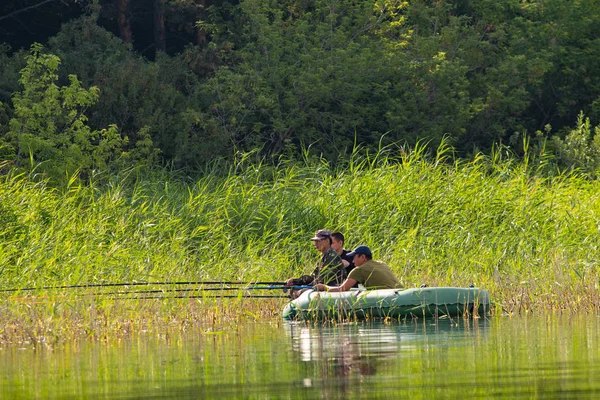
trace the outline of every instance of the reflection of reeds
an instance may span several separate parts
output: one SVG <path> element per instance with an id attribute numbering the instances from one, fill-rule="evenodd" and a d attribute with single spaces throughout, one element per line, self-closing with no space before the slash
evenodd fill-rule
<path id="1" fill-rule="evenodd" d="M 311 271 L 318 257 L 306 239 L 316 228 L 329 227 L 346 232 L 348 248 L 360 243 L 370 244 L 376 256 L 391 265 L 406 287 L 415 287 L 426 281 L 430 286 L 467 286 L 473 283 L 488 290 L 500 309 L 511 315 L 538 312 L 599 312 L 597 261 L 600 213 L 599 183 L 573 174 L 548 177 L 534 163 L 522 164 L 497 152 L 491 158 L 479 155 L 468 161 L 451 161 L 447 148 L 440 148 L 437 156 L 430 159 L 422 149 L 399 156 L 388 149 L 374 155 L 360 155 L 359 149 L 335 170 L 321 160 L 306 159 L 303 163 L 284 161 L 274 167 L 242 155 L 231 168 L 209 168 L 203 177 L 194 180 L 161 170 L 142 176 L 130 170 L 111 177 L 95 176 L 87 187 L 72 179 L 66 187 L 50 189 L 42 180 L 2 170 L 0 174 L 0 271 L 4 288 L 54 286 L 90 283 L 165 280 L 229 279 L 234 280 L 281 280 Z M 91 310 L 123 308 L 130 311 L 131 319 L 145 318 L 143 302 L 109 306 L 97 300 Z M 41 321 L 56 318 L 54 309 L 69 309 L 72 300 L 55 300 L 45 307 L 34 307 Z M 2 294 L 0 306 L 12 316 L 21 308 Z M 13 319 L 24 330 L 35 331 L 36 321 L 26 317 Z M 261 314 L 262 300 L 249 299 L 245 306 L 249 313 Z M 61 312 L 61 326 L 77 325 L 79 320 Z M 178 316 L 178 308 L 165 302 L 164 308 Z"/>

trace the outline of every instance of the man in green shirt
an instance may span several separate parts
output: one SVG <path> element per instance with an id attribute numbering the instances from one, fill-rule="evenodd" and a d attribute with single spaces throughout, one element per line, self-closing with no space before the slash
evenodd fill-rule
<path id="1" fill-rule="evenodd" d="M 347 254 L 353 257 L 354 263 L 356 267 L 351 271 L 347 279 L 340 286 L 329 286 L 325 284 L 319 284 L 314 287 L 320 291 L 327 291 L 336 292 L 347 291 L 358 282 L 368 289 L 388 289 L 401 287 L 398 279 L 391 270 L 388 265 L 382 262 L 373 260 L 371 251 L 368 246 L 360 245 L 351 252 Z"/>

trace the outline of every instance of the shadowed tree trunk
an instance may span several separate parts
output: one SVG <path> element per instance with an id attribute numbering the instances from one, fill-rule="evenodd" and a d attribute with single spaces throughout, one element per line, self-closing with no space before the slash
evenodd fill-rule
<path id="1" fill-rule="evenodd" d="M 198 26 L 196 29 L 196 44 L 202 46 L 206 43 L 206 32 L 202 26 Z M 205 12 L 206 0 L 196 0 L 196 5 L 197 3 L 199 11 L 197 16 L 198 21 L 204 21 L 205 16 Z"/>
<path id="2" fill-rule="evenodd" d="M 165 26 L 165 19 L 164 0 L 154 0 L 154 41 L 156 50 L 166 52 Z"/>
<path id="3" fill-rule="evenodd" d="M 123 41 L 127 43 L 132 43 L 132 34 L 131 27 L 127 13 L 129 0 L 116 0 L 117 10 L 117 17 L 120 36 Z"/>

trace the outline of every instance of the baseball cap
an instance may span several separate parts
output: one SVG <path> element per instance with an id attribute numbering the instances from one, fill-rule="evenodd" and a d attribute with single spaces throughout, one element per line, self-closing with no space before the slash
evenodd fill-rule
<path id="1" fill-rule="evenodd" d="M 369 247 L 365 245 L 361 245 L 357 247 L 351 252 L 346 254 L 348 257 L 352 257 L 356 254 L 359 254 L 366 255 L 370 258 L 372 257 L 372 253 Z"/>
<path id="2" fill-rule="evenodd" d="M 332 235 L 331 231 L 323 229 L 315 232 L 315 236 L 309 240 L 314 241 L 316 241 L 324 239 L 330 239 Z"/>

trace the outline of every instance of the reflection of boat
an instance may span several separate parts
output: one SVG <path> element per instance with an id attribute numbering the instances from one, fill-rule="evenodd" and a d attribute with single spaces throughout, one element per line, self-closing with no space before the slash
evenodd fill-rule
<path id="1" fill-rule="evenodd" d="M 391 369 L 396 373 L 395 363 L 405 365 L 405 359 L 416 352 L 443 354 L 450 348 L 461 347 L 469 348 L 484 338 L 490 325 L 489 319 L 449 319 L 420 319 L 416 321 L 388 321 L 378 320 L 343 323 L 306 323 L 289 321 L 283 325 L 287 334 L 290 338 L 292 351 L 297 354 L 299 360 L 317 368 L 321 377 L 330 385 L 332 379 L 344 378 L 335 387 L 343 391 L 347 389 L 348 395 L 343 394 L 335 398 L 351 398 L 352 388 L 361 383 L 351 379 L 352 377 L 378 374 L 387 375 Z M 322 384 L 309 378 L 304 381 L 305 387 Z"/>
<path id="2" fill-rule="evenodd" d="M 296 299 L 287 304 L 283 311 L 283 318 L 288 319 L 318 320 L 323 319 L 360 319 L 381 318 L 440 317 L 446 316 L 451 317 L 467 315 L 484 315 L 489 310 L 490 302 L 487 291 L 477 288 L 435 287 L 408 289 L 354 290 L 346 292 L 319 292 L 312 290 L 304 292 Z"/>
<path id="3" fill-rule="evenodd" d="M 346 354 L 350 351 L 356 356 L 382 359 L 396 354 L 401 347 L 411 342 L 411 337 L 416 335 L 412 333 L 408 333 L 411 329 L 406 325 L 392 324 L 378 321 L 355 324 L 303 324 L 295 322 L 290 322 L 284 325 L 292 341 L 292 350 L 298 353 L 302 361 L 334 360 L 340 358 L 340 353 Z"/>

